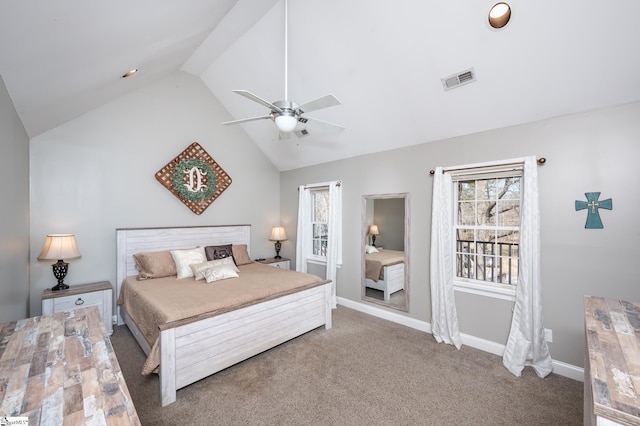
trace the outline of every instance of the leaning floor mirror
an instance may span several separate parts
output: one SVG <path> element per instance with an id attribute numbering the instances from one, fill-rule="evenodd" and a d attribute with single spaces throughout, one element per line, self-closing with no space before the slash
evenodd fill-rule
<path id="1" fill-rule="evenodd" d="M 374 303 L 404 311 L 408 311 L 409 303 L 409 255 L 410 199 L 408 193 L 397 193 L 393 194 L 375 194 L 362 196 L 362 219 L 361 246 L 362 260 L 361 265 L 362 287 L 362 299 Z"/>

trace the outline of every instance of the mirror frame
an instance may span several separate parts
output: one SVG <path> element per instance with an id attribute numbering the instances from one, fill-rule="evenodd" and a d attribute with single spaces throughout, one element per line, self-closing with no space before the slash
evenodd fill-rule
<path id="1" fill-rule="evenodd" d="M 361 255 L 361 300 L 406 312 L 409 312 L 409 300 L 410 287 L 409 283 L 410 259 L 409 253 L 410 249 L 410 224 L 411 220 L 410 209 L 410 193 L 388 193 L 386 194 L 375 194 L 363 195 L 361 205 Z M 398 305 L 387 302 L 366 295 L 365 278 L 365 246 L 367 243 L 367 232 L 366 213 L 367 201 L 379 199 L 391 199 L 393 198 L 404 199 L 404 262 L 405 266 L 404 271 L 404 305 Z"/>

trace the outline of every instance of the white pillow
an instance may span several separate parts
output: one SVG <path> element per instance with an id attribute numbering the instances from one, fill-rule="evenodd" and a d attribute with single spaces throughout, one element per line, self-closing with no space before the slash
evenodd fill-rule
<path id="1" fill-rule="evenodd" d="M 239 275 L 235 266 L 236 265 L 216 265 L 205 269 L 203 272 L 204 277 L 207 283 L 211 283 L 220 280 L 231 278 L 239 277 Z"/>
<path id="2" fill-rule="evenodd" d="M 365 245 L 365 253 L 369 254 L 373 253 L 377 253 L 379 251 L 373 246 L 369 245 Z"/>
<path id="3" fill-rule="evenodd" d="M 176 265 L 177 277 L 179 279 L 191 277 L 195 275 L 189 265 L 203 263 L 207 261 L 204 247 L 198 247 L 198 248 L 182 250 L 171 250 L 171 254 Z"/>
<path id="4" fill-rule="evenodd" d="M 204 275 L 204 271 L 210 267 L 219 266 L 229 266 L 237 272 L 239 273 L 239 270 L 236 266 L 233 257 L 228 257 L 220 259 L 213 260 L 202 263 L 189 265 L 193 272 L 195 280 L 201 280 L 205 279 Z"/>

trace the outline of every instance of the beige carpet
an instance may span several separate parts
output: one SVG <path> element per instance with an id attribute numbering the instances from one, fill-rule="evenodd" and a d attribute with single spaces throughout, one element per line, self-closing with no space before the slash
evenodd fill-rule
<path id="1" fill-rule="evenodd" d="M 528 367 L 521 378 L 514 377 L 504 368 L 500 357 L 464 346 L 460 351 L 449 345 L 435 343 L 431 335 L 339 306 L 334 312 L 334 327 L 330 330 L 318 329 L 178 391 L 177 402 L 164 408 L 159 405 L 158 376 L 140 376 L 144 355 L 125 326 L 117 326 L 111 339 L 137 410 L 143 425 L 529 425 L 582 425 L 582 383 L 553 374 L 543 380 Z"/>

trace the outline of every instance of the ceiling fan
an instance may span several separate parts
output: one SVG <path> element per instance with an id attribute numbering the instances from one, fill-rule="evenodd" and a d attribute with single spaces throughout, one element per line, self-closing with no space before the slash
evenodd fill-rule
<path id="1" fill-rule="evenodd" d="M 269 102 L 246 90 L 232 90 L 236 93 L 271 109 L 268 115 L 247 118 L 224 122 L 223 125 L 230 125 L 243 123 L 265 119 L 270 119 L 274 121 L 279 131 L 279 139 L 286 139 L 295 131 L 298 123 L 306 124 L 308 122 L 313 122 L 315 127 L 341 132 L 344 127 L 331 123 L 302 115 L 308 112 L 342 104 L 332 93 L 299 105 L 292 101 L 288 100 L 288 42 L 288 0 L 284 0 L 285 40 L 285 61 L 284 68 L 285 72 L 284 91 L 284 100 L 279 101 Z M 309 131 L 305 128 L 295 132 L 296 135 L 300 137 L 309 135 Z"/>

